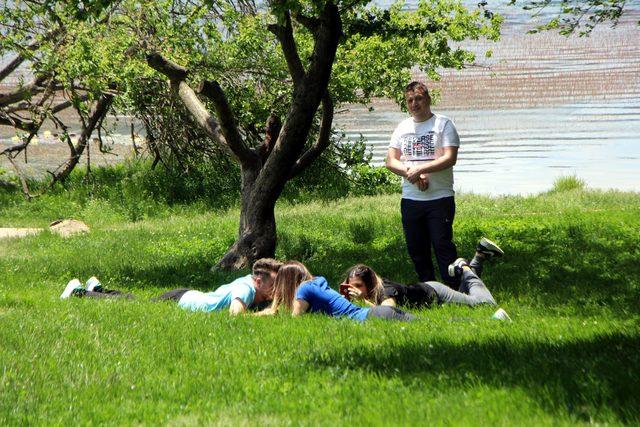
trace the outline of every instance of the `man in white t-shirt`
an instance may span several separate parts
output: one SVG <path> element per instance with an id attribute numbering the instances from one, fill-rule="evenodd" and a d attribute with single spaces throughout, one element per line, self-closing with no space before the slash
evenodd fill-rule
<path id="1" fill-rule="evenodd" d="M 397 127 L 392 136 L 386 160 L 386 168 L 403 178 L 401 209 L 403 228 L 409 254 L 413 262 L 419 281 L 423 282 L 436 280 L 431 255 L 431 246 L 433 246 L 442 282 L 457 290 L 459 283 L 455 277 L 449 276 L 447 267 L 457 259 L 457 251 L 453 239 L 453 223 L 455 212 L 455 206 L 453 184 L 453 166 L 456 162 L 460 143 L 458 134 L 452 121 L 446 117 L 431 112 L 431 99 L 426 85 L 419 82 L 412 82 L 405 88 L 405 99 L 408 110 L 412 117 L 403 120 Z"/>

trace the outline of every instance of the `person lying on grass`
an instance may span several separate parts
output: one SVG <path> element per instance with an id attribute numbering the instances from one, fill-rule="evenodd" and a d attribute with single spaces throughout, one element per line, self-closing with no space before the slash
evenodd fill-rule
<path id="1" fill-rule="evenodd" d="M 324 277 L 313 277 L 302 263 L 295 261 L 287 261 L 279 270 L 274 283 L 274 297 L 272 306 L 269 310 L 265 310 L 264 314 L 276 314 L 281 305 L 294 316 L 298 316 L 308 312 L 320 312 L 335 317 L 346 317 L 361 321 L 372 318 L 379 318 L 393 320 L 410 321 L 416 319 L 413 315 L 391 306 L 360 307 L 351 303 L 330 287 Z"/>
<path id="2" fill-rule="evenodd" d="M 248 307 L 254 307 L 264 302 L 272 301 L 273 295 L 273 282 L 282 263 L 274 259 L 264 258 L 256 261 L 252 268 L 252 274 L 241 277 L 228 284 L 222 285 L 214 291 L 206 293 L 186 288 L 174 289 L 152 299 L 152 301 L 176 301 L 181 308 L 193 311 L 201 311 L 208 312 L 228 309 L 230 314 L 234 315 L 246 312 Z M 69 282 L 61 295 L 61 299 L 66 299 L 72 296 L 83 298 L 134 298 L 133 295 L 114 290 L 106 290 L 96 278 L 92 277 L 87 282 L 85 288 L 78 279 L 74 279 Z"/>
<path id="3" fill-rule="evenodd" d="M 495 301 L 480 277 L 482 273 L 484 261 L 493 257 L 502 256 L 504 252 L 493 242 L 483 237 L 477 245 L 474 257 L 469 264 L 464 258 L 459 258 L 448 267 L 449 276 L 461 278 L 460 291 L 456 291 L 441 283 L 432 281 L 410 285 L 406 285 L 393 282 L 378 276 L 373 269 L 363 264 L 355 265 L 348 270 L 346 279 L 340 286 L 341 294 L 349 300 L 360 300 L 369 306 L 383 305 L 396 306 L 396 305 L 429 308 L 435 303 L 442 304 L 447 304 L 451 303 L 472 306 L 483 304 L 495 305 Z"/>

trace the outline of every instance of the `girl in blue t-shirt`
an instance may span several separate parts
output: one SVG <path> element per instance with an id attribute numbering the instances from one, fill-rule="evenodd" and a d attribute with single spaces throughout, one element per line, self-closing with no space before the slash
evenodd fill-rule
<path id="1" fill-rule="evenodd" d="M 371 318 L 379 318 L 406 321 L 415 320 L 414 316 L 395 307 L 385 306 L 376 306 L 368 308 L 356 306 L 344 298 L 336 291 L 330 288 L 324 277 L 313 277 L 302 263 L 295 261 L 288 261 L 279 270 L 274 283 L 274 298 L 272 306 L 272 314 L 282 305 L 295 316 L 301 315 L 307 312 L 319 312 L 336 317 L 347 317 L 361 321 Z"/>

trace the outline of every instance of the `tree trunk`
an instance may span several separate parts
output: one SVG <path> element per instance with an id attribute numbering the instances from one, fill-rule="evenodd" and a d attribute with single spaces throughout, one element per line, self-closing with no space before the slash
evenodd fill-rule
<path id="1" fill-rule="evenodd" d="M 262 168 L 261 167 L 242 168 L 241 209 L 239 231 L 237 240 L 227 251 L 221 260 L 211 270 L 226 269 L 240 269 L 251 265 L 255 260 L 265 257 L 273 257 L 275 253 L 276 243 L 275 200 L 270 200 L 267 193 L 253 191 L 255 182 Z"/>
<path id="2" fill-rule="evenodd" d="M 180 99 L 204 132 L 214 141 L 228 148 L 240 165 L 242 177 L 240 226 L 237 240 L 213 269 L 236 269 L 248 266 L 259 257 L 274 257 L 276 244 L 275 204 L 288 180 L 302 170 L 325 149 L 329 142 L 333 111 L 333 106 L 327 90 L 338 44 L 343 32 L 339 8 L 329 0 L 317 18 L 302 17 L 303 25 L 308 26 L 314 37 L 314 48 L 306 72 L 297 53 L 289 12 L 285 11 L 285 23 L 270 26 L 281 44 L 294 84 L 292 101 L 282 126 L 266 126 L 271 130 L 278 128 L 278 135 L 267 135 L 265 148 L 251 149 L 243 139 L 225 94 L 217 81 L 203 82 L 198 89 L 198 93 L 210 99 L 216 110 L 217 119 L 207 109 L 190 86 L 185 81 L 189 73 L 187 69 L 165 58 L 155 51 L 146 56 L 149 66 L 168 77 L 173 95 Z M 305 147 L 316 113 L 321 102 L 323 103 L 323 115 L 318 141 L 305 151 Z M 285 7 L 284 1 L 278 6 Z"/>

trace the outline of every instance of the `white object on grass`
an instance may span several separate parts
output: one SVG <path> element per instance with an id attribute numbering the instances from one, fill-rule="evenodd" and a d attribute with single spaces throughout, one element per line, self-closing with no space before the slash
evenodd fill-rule
<path id="1" fill-rule="evenodd" d="M 504 321 L 512 321 L 512 320 L 504 309 L 500 308 L 493 314 L 492 319 L 494 319 Z"/>

